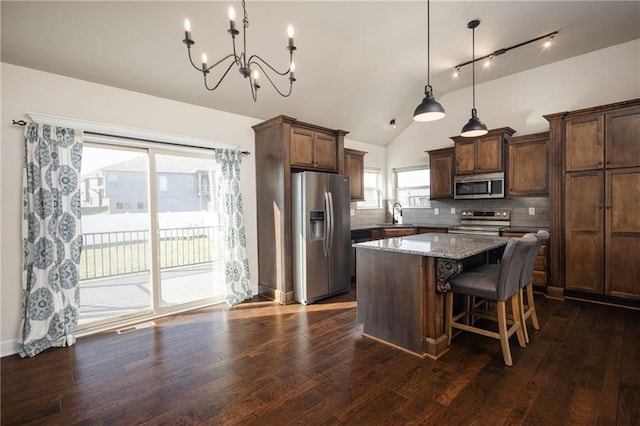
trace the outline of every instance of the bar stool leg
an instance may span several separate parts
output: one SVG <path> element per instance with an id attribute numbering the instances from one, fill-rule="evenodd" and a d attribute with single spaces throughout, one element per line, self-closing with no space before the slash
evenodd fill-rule
<path id="1" fill-rule="evenodd" d="M 518 293 L 520 308 L 520 315 L 519 315 L 522 328 L 524 333 L 525 341 L 527 344 L 530 342 L 527 329 L 526 323 L 526 319 L 524 306 L 524 292 L 522 288 L 521 288 Z"/>
<path id="2" fill-rule="evenodd" d="M 523 331 L 522 322 L 520 316 L 521 310 L 519 300 L 519 292 L 511 297 L 512 308 L 512 312 L 514 320 L 514 325 L 516 328 L 516 332 L 518 340 L 520 347 L 525 347 L 526 343 L 525 336 Z"/>
<path id="3" fill-rule="evenodd" d="M 512 366 L 512 359 L 509 344 L 507 330 L 506 305 L 504 301 L 497 301 L 498 328 L 499 332 L 499 336 L 504 361 L 507 366 Z"/>
<path id="4" fill-rule="evenodd" d="M 533 285 L 534 284 L 530 283 L 526 286 L 527 298 L 528 310 L 531 310 L 531 316 L 533 328 L 538 331 L 540 328 L 535 307 L 534 297 L 533 290 Z"/>
<path id="5" fill-rule="evenodd" d="M 445 310 L 446 313 L 445 318 L 445 330 L 448 341 L 448 345 L 452 344 L 451 343 L 452 335 L 452 328 L 453 306 L 453 293 L 450 291 L 445 294 L 445 305 L 446 303 Z"/>

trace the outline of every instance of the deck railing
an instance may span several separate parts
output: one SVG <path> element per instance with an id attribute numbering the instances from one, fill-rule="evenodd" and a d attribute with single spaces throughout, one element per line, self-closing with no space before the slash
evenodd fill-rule
<path id="1" fill-rule="evenodd" d="M 151 270 L 151 255 L 148 230 L 133 230 L 129 231 L 90 233 L 83 234 L 83 247 L 80 262 L 79 280 L 101 278 L 143 272 Z M 158 257 L 161 269 L 208 263 L 219 260 L 218 235 L 219 227 L 187 227 L 185 228 L 167 228 L 159 230 L 159 250 Z"/>

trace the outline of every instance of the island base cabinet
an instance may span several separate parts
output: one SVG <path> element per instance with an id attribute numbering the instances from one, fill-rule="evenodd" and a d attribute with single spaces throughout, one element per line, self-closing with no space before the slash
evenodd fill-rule
<path id="1" fill-rule="evenodd" d="M 435 292 L 435 258 L 416 255 L 384 252 L 364 249 L 356 249 L 357 264 L 358 322 L 363 323 L 363 331 L 365 335 L 417 355 L 437 358 L 447 350 L 448 343 L 444 333 L 443 296 Z"/>

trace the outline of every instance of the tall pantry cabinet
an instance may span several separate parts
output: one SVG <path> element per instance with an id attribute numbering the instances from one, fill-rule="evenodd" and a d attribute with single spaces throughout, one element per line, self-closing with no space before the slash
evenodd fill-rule
<path id="1" fill-rule="evenodd" d="M 348 132 L 323 127 L 299 121 L 294 118 L 281 115 L 253 126 L 255 137 L 257 226 L 258 234 L 258 283 L 259 293 L 282 304 L 294 303 L 293 268 L 293 249 L 291 173 L 304 170 L 334 173 L 345 173 L 344 154 L 344 137 Z"/>
<path id="2" fill-rule="evenodd" d="M 561 291 L 562 283 L 566 293 L 578 292 L 599 296 L 633 300 L 640 300 L 640 99 L 582 110 L 545 116 L 550 124 L 551 189 L 550 193 L 552 234 L 560 237 L 551 242 L 551 286 Z"/>

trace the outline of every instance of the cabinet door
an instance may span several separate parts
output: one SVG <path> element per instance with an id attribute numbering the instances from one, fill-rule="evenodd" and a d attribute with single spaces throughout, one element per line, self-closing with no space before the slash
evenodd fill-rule
<path id="1" fill-rule="evenodd" d="M 499 172 L 503 170 L 503 154 L 502 137 L 498 135 L 484 138 L 480 138 L 476 140 L 476 172 L 480 173 Z"/>
<path id="2" fill-rule="evenodd" d="M 507 193 L 509 197 L 531 196 L 548 194 L 549 186 L 548 145 L 548 132 L 543 134 L 517 137 L 510 140 L 507 147 L 508 153 L 508 184 Z"/>
<path id="3" fill-rule="evenodd" d="M 604 156 L 604 117 L 601 115 L 592 116 L 566 120 L 566 140 L 565 145 L 566 171 L 573 171 L 590 170 L 603 168 Z"/>
<path id="4" fill-rule="evenodd" d="M 472 174 L 476 172 L 476 151 L 475 140 L 468 140 L 470 141 L 456 142 L 454 147 L 455 155 L 455 175 Z"/>
<path id="5" fill-rule="evenodd" d="M 606 185 L 607 184 L 605 209 L 606 213 L 606 238 L 605 242 L 606 254 L 606 264 L 605 291 L 607 295 L 627 298 L 640 299 L 640 213 L 640 167 L 607 171 Z"/>
<path id="6" fill-rule="evenodd" d="M 606 140 L 605 159 L 607 168 L 630 167 L 635 167 L 640 166 L 640 108 L 634 108 L 605 115 L 605 130 Z"/>
<path id="7" fill-rule="evenodd" d="M 351 201 L 357 201 L 364 200 L 364 156 L 365 152 L 348 149 L 344 148 L 345 156 L 345 169 L 350 178 L 350 187 Z"/>
<path id="8" fill-rule="evenodd" d="M 337 171 L 336 140 L 334 136 L 321 133 L 315 133 L 314 144 L 314 153 L 315 167 L 318 168 L 330 171 Z"/>
<path id="9" fill-rule="evenodd" d="M 297 166 L 311 168 L 314 166 L 314 159 L 313 146 L 314 132 L 310 130 L 297 128 L 292 128 L 290 146 L 290 162 L 292 166 Z"/>
<path id="10" fill-rule="evenodd" d="M 413 235 L 417 233 L 417 228 L 383 228 L 382 231 L 382 238 L 392 238 Z"/>
<path id="11" fill-rule="evenodd" d="M 448 149 L 446 150 L 441 150 L 437 153 L 429 153 L 430 157 L 430 199 L 452 199 L 454 195 L 453 186 L 453 166 L 454 156 L 453 149 Z"/>
<path id="12" fill-rule="evenodd" d="M 565 285 L 567 289 L 599 293 L 603 292 L 604 269 L 604 171 L 574 172 L 566 175 L 565 222 Z"/>

